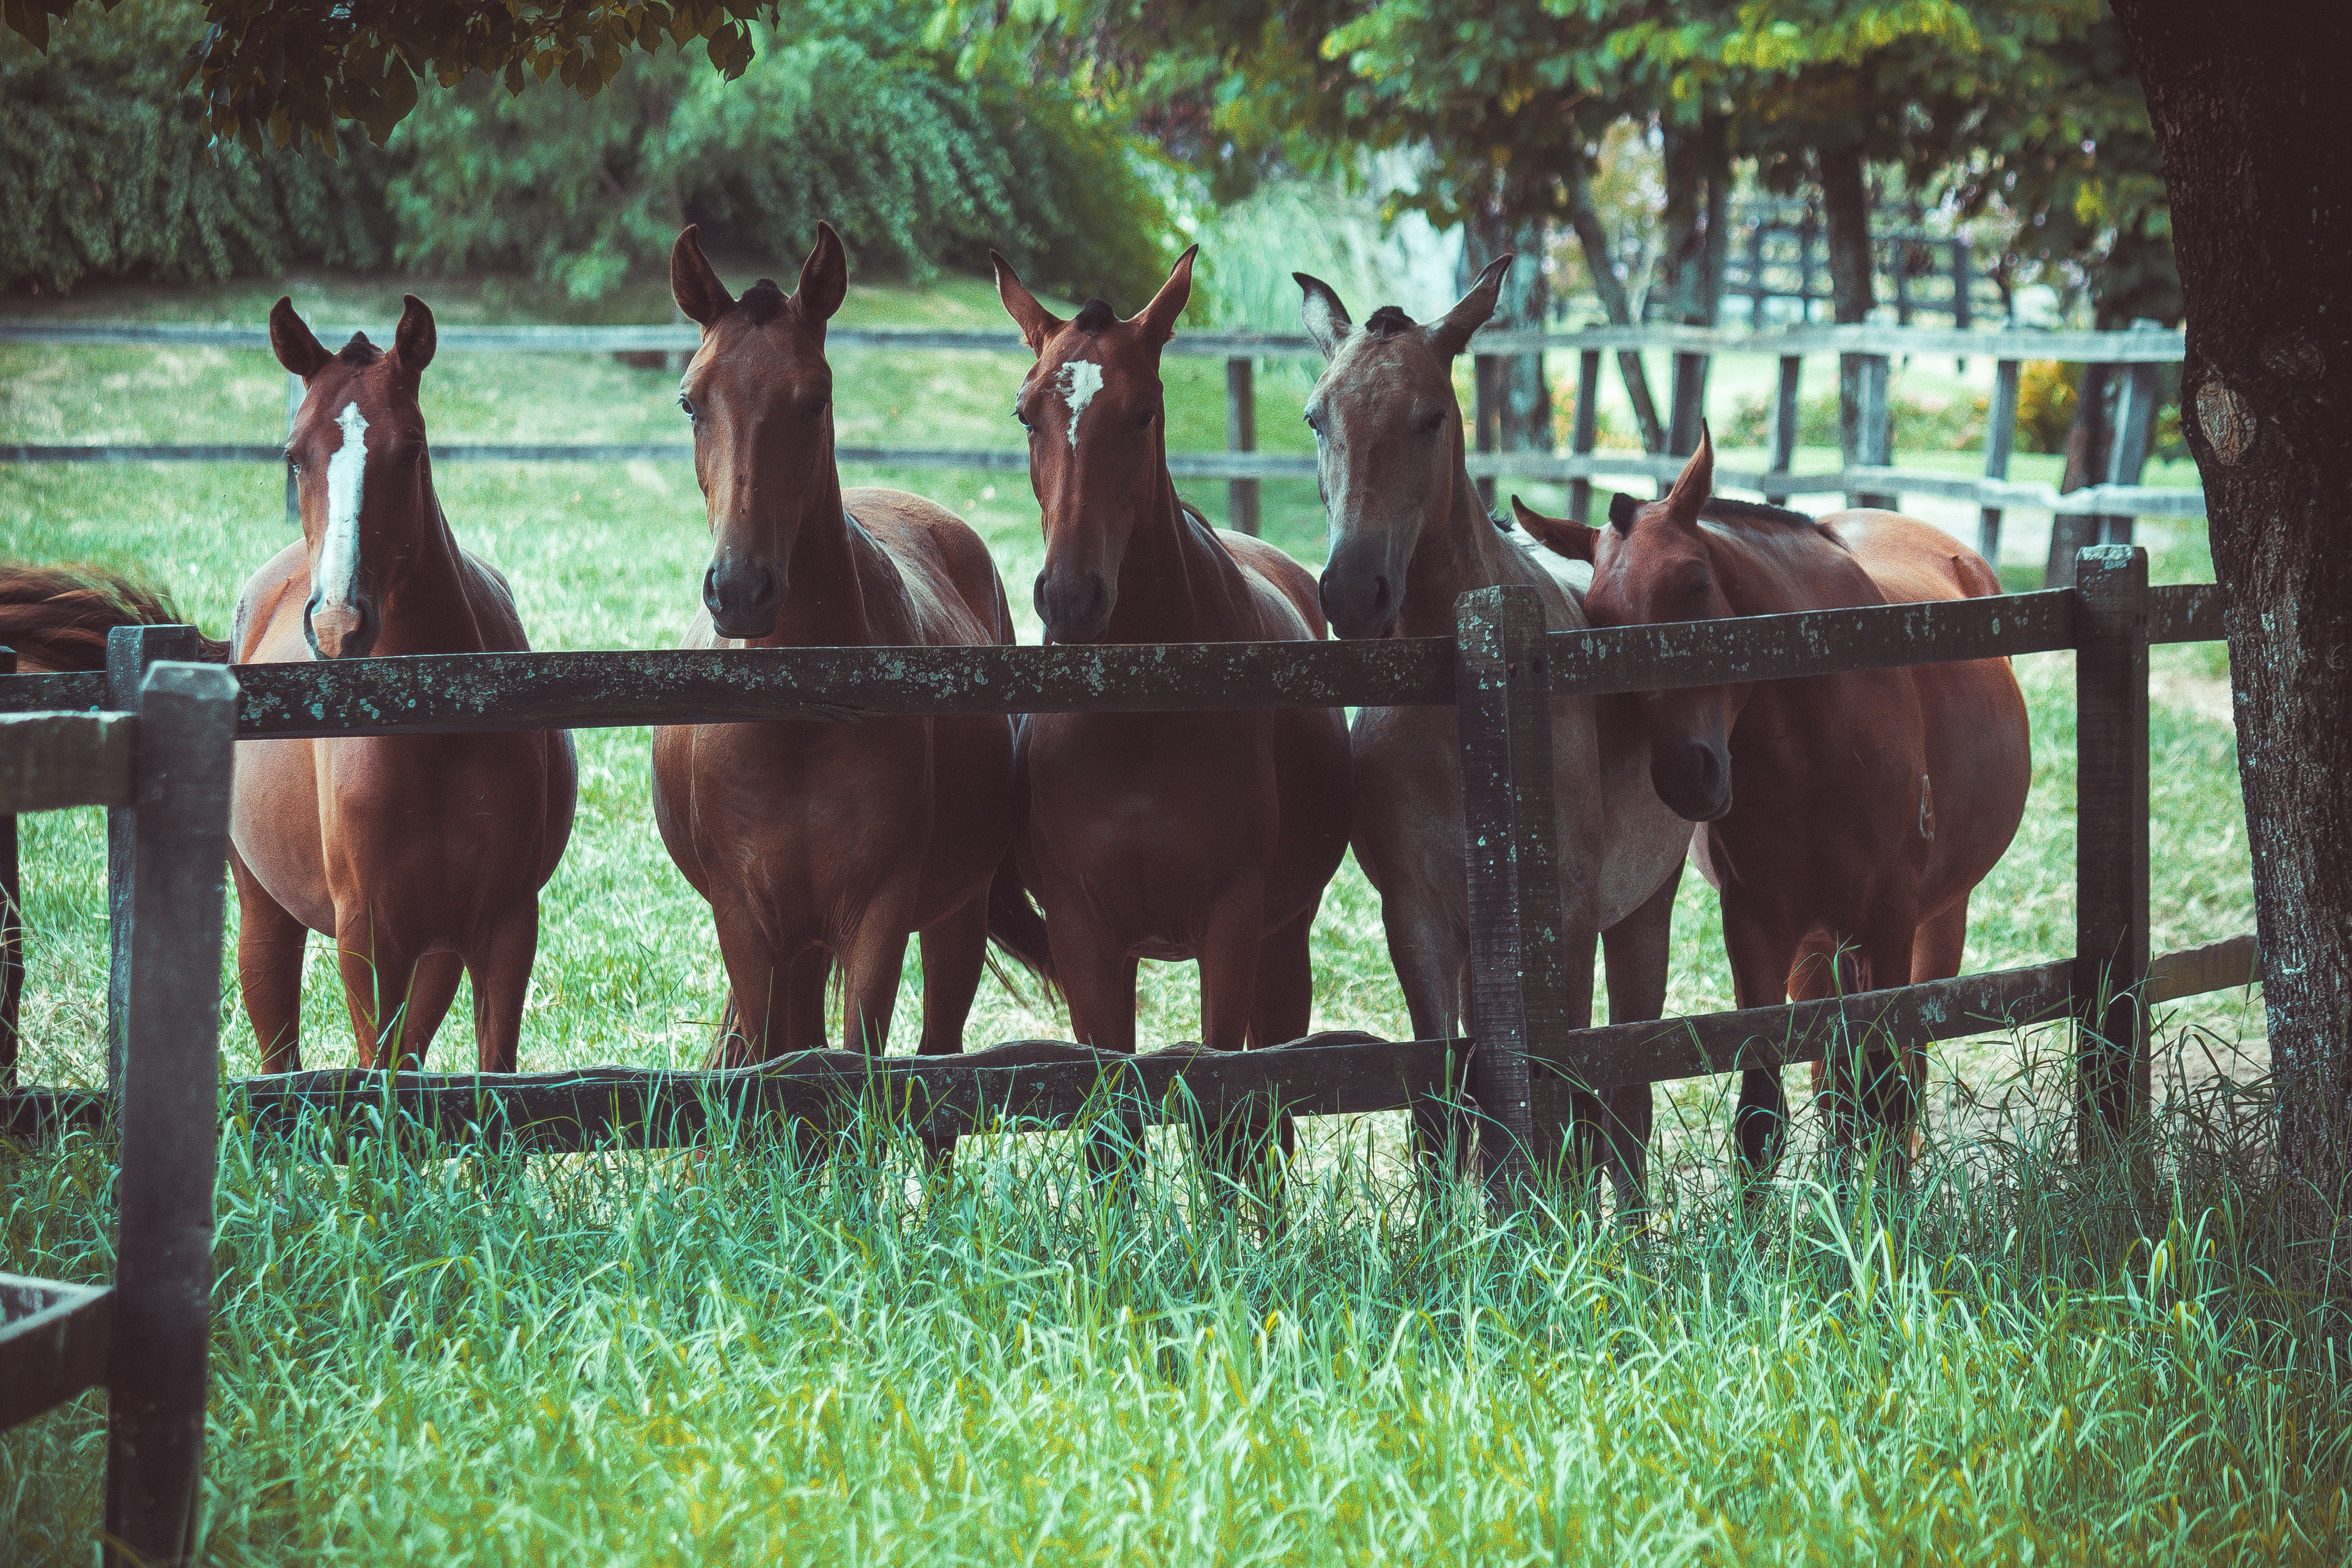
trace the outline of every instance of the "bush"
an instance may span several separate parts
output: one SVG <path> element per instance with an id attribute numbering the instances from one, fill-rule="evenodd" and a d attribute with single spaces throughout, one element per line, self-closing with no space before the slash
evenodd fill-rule
<path id="1" fill-rule="evenodd" d="M 1936 402 L 1897 390 L 1891 398 L 1895 450 L 1967 450 L 1981 447 L 1989 400 L 1978 394 Z M 1736 399 L 1732 418 L 1724 426 L 1726 446 L 1769 448 L 1772 439 L 1774 400 L 1769 395 L 1749 395 Z M 1799 445 L 1836 448 L 1840 440 L 1838 395 L 1833 390 L 1800 399 Z"/>
<path id="2" fill-rule="evenodd" d="M 2044 454 L 2063 454 L 2076 412 L 2081 366 L 2070 363 L 2039 361 L 2023 363 L 2020 372 L 2017 445 L 2024 450 Z"/>
<path id="3" fill-rule="evenodd" d="M 89 5 L 52 26 L 50 51 L 43 57 L 13 33 L 0 32 L 0 288 L 26 283 L 62 292 L 84 276 L 136 275 L 179 282 L 276 270 L 297 259 L 359 268 L 379 265 L 387 254 L 391 228 L 381 205 L 384 159 L 372 149 L 347 145 L 342 160 L 278 150 L 257 154 L 230 143 L 211 150 L 194 115 L 194 96 L 177 85 L 182 53 L 205 26 L 204 10 L 190 0 L 128 0 L 108 14 Z"/>
<path id="4" fill-rule="evenodd" d="M 599 297 L 634 268 L 658 263 L 684 222 L 704 223 L 713 245 L 797 258 L 828 218 L 864 262 L 920 278 L 942 263 L 980 266 L 992 245 L 1011 256 L 1034 283 L 1139 301 L 1161 280 L 1171 225 L 1130 138 L 1087 120 L 1068 94 L 994 76 L 960 79 L 947 57 L 920 47 L 921 16 L 908 7 L 812 0 L 754 29 L 757 56 L 742 79 L 728 84 L 694 52 L 638 55 L 594 100 L 539 82 L 516 97 L 480 75 L 425 95 L 383 151 L 346 136 L 341 158 L 221 148 L 215 161 L 177 82 L 183 51 L 205 26 L 191 0 L 131 0 L 109 15 L 85 6 L 42 58 L 12 36 L 0 48 L 0 285 L 26 280 L 61 290 L 84 275 L 143 275 L 171 280 L 274 271 L 297 259 L 365 268 L 391 259 L 432 269 L 514 269 L 562 283 L 578 299 Z"/>

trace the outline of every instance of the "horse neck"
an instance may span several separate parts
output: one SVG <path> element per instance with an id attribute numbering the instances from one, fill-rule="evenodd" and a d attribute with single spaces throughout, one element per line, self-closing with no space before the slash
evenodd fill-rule
<path id="1" fill-rule="evenodd" d="M 797 531 L 788 563 L 786 593 L 774 632 L 748 646 L 794 647 L 851 647 L 870 645 L 877 640 L 868 620 L 856 540 L 852 536 L 835 458 L 829 419 L 822 453 L 814 467 L 818 477 Z"/>
<path id="2" fill-rule="evenodd" d="M 1699 529 L 1713 572 L 1735 616 L 1770 615 L 1883 602 L 1881 595 L 1857 562 L 1838 545 L 1811 531 L 1776 530 L 1769 532 L 1719 524 Z"/>
<path id="3" fill-rule="evenodd" d="M 1207 526 L 1185 514 L 1165 466 L 1164 450 L 1155 455 L 1159 471 L 1153 503 L 1134 528 L 1122 555 L 1112 613 L 1102 641 L 1119 644 L 1247 639 L 1261 634 L 1250 613 L 1249 590 L 1237 563 Z"/>
<path id="4" fill-rule="evenodd" d="M 419 463 L 417 547 L 384 594 L 380 609 L 382 626 L 373 652 L 379 657 L 484 651 L 488 642 L 472 598 L 467 591 L 469 568 L 449 526 L 433 485 L 429 455 Z"/>
<path id="5" fill-rule="evenodd" d="M 1437 517 L 1425 521 L 1408 566 L 1396 631 L 1398 637 L 1454 637 L 1455 628 L 1455 603 L 1461 594 L 1502 584 L 1533 582 L 1528 565 L 1489 520 L 1468 474 L 1460 429 L 1455 429 L 1452 454 L 1453 478 L 1444 509 Z"/>

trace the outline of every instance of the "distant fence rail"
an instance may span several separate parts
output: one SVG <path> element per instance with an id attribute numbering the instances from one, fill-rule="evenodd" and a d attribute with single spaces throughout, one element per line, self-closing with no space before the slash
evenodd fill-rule
<path id="1" fill-rule="evenodd" d="M 1717 485 L 1774 496 L 1842 494 L 1856 504 L 1892 504 L 1907 493 L 1977 503 L 1983 552 L 1997 559 L 2002 515 L 2011 509 L 2107 519 L 2105 542 L 2130 543 L 2132 518 L 2202 518 L 2202 489 L 2139 485 L 2153 433 L 2156 368 L 2182 359 L 2182 331 L 1982 331 L 1875 325 L 1806 325 L 1762 332 L 1657 324 L 1567 331 L 1486 330 L 1472 341 L 1479 363 L 1539 352 L 1579 356 L 1578 410 L 1569 452 L 1496 450 L 1482 372 L 1470 473 L 1490 490 L 1496 479 L 1568 485 L 1575 515 L 1585 516 L 1596 479 L 1669 480 L 1696 442 L 1705 396 L 1680 401 L 1666 455 L 1599 449 L 1595 416 L 1603 354 L 1657 350 L 1677 355 L 1677 379 L 1717 355 L 1769 355 L 1781 364 L 1769 462 L 1763 470 L 1718 466 Z M 2120 395 L 2105 481 L 2069 491 L 2010 479 L 2021 364 L 2032 360 L 2118 366 Z M 1227 480 L 1230 525 L 1256 532 L 1263 480 L 1313 478 L 1313 457 L 1256 451 L 1253 366 L 1258 359 L 1320 357 L 1306 335 L 1202 331 L 1178 334 L 1167 353 L 1226 360 L 1227 444 L 1225 451 L 1169 453 L 1170 470 L 1180 479 Z M 1895 466 L 1888 386 L 1892 360 L 1911 355 L 1988 357 L 1997 363 L 1981 476 Z M 436 334 L 443 351 L 545 353 L 689 353 L 698 344 L 698 327 L 667 323 L 611 326 L 443 326 Z M 1834 471 L 1795 472 L 1801 362 L 1809 355 L 1861 355 L 1856 450 Z M 0 320 L 0 343 L 267 350 L 267 327 L 226 324 Z M 282 444 L 0 443 L 0 463 L 182 461 L 283 464 Z M 435 443 L 436 462 L 564 462 L 689 461 L 687 442 Z M 831 326 L 829 348 L 1027 353 L 1011 331 Z M 884 467 L 1024 472 L 1024 450 L 843 445 L 839 460 Z M 342 324 L 316 329 L 325 342 L 366 329 Z"/>

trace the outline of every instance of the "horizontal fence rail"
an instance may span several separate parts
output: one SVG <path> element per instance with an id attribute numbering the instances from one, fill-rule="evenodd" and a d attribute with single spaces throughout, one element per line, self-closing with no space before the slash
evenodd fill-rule
<path id="1" fill-rule="evenodd" d="M 2206 512 L 2201 489 L 2137 485 L 2153 414 L 2153 367 L 2180 361 L 2185 339 L 2179 331 L 2082 331 L 1942 330 L 1885 325 L 1803 326 L 1756 331 L 1654 324 L 1563 331 L 1488 328 L 1472 339 L 1477 361 L 1539 353 L 1578 354 L 1584 364 L 1579 399 L 1596 395 L 1601 355 L 1643 350 L 1672 353 L 1683 365 L 1717 354 L 1769 355 L 1781 361 L 1783 402 L 1771 467 L 1759 471 L 1718 467 L 1717 484 L 1780 498 L 1837 494 L 1871 505 L 1911 494 L 1975 503 L 1984 511 L 1983 541 L 1996 555 L 2000 514 L 2020 508 L 2063 517 L 2197 519 Z M 2032 359 L 2116 366 L 2128 384 L 2117 424 L 2127 435 L 2102 483 L 2069 490 L 2007 479 L 2019 363 Z M 1989 357 L 2000 363 L 1982 477 L 1894 465 L 1884 367 L 1895 357 L 1922 354 Z M 1260 358 L 1319 358 L 1319 351 L 1306 335 L 1224 331 L 1180 333 L 1164 353 L 1227 360 L 1227 451 L 1169 453 L 1175 478 L 1228 483 L 1230 525 L 1256 532 L 1263 481 L 1314 478 L 1313 456 L 1257 452 L 1251 365 Z M 1806 355 L 1864 355 L 1878 373 L 1863 377 L 1862 449 L 1838 469 L 1793 472 L 1798 367 Z M 1478 449 L 1467 457 L 1483 491 L 1507 479 L 1571 486 L 1582 505 L 1594 479 L 1669 480 L 1680 469 L 1681 457 L 1595 450 L 1595 427 L 1580 418 L 1570 452 L 1492 450 L 1482 374 Z M 488 353 L 690 353 L 700 339 L 691 323 L 612 326 L 442 326 L 441 349 Z M 0 321 L 0 343 L 267 349 L 267 327 L 227 324 L 13 321 Z M 283 465 L 282 447 L 257 443 L 3 443 L 0 464 L 221 462 Z M 436 462 L 690 462 L 689 443 L 656 441 L 584 443 L 453 442 L 433 446 Z M 829 348 L 1028 353 L 1011 331 L 834 327 L 827 331 Z M 1014 473 L 1027 470 L 1024 450 L 858 445 L 837 447 L 839 461 L 880 467 Z M 1679 455 L 1696 446 L 1696 402 L 1668 444 Z M 324 342 L 363 329 L 336 324 L 317 329 Z"/>
<path id="2" fill-rule="evenodd" d="M 1431 639 L 1082 647 L 801 648 L 452 655 L 234 666 L 240 688 L 239 738 L 251 739 L 869 717 L 913 714 L 1185 710 L 1285 707 L 1445 705 L 1454 700 L 1452 640 Z M 2074 646 L 2074 590 L 1550 634 L 1546 641 L 1555 694 L 1592 696 L 2061 650 Z M 2148 637 L 2151 643 L 2220 639 L 2222 599 L 2217 584 L 2148 589 Z M 101 710 L 108 700 L 103 672 L 0 677 L 0 713 Z"/>

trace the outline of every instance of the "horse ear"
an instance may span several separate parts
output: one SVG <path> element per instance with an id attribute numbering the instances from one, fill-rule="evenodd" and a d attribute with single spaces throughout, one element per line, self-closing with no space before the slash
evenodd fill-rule
<path id="1" fill-rule="evenodd" d="M 1300 271 L 1292 275 L 1303 290 L 1302 316 L 1309 334 L 1328 360 L 1352 329 L 1352 321 L 1339 296 L 1329 284 Z"/>
<path id="2" fill-rule="evenodd" d="M 674 244 L 669 266 L 673 296 L 679 309 L 689 318 L 707 329 L 736 303 L 707 258 L 699 244 L 697 225 L 685 227 Z"/>
<path id="3" fill-rule="evenodd" d="M 1066 322 L 1045 309 L 1021 281 L 1013 267 L 993 248 L 990 253 L 1001 301 L 1020 329 L 1024 342 L 1036 354 L 1042 354 L 1044 345 Z"/>
<path id="4" fill-rule="evenodd" d="M 1510 499 L 1515 519 L 1522 529 L 1551 551 L 1565 557 L 1591 563 L 1594 563 L 1597 531 L 1568 519 L 1555 519 L 1535 511 L 1526 506 L 1515 493 Z"/>
<path id="5" fill-rule="evenodd" d="M 416 296 L 405 294 L 403 314 L 394 332 L 394 350 L 404 370 L 411 375 L 421 374 L 434 357 L 437 343 L 437 334 L 434 317 L 428 307 Z"/>
<path id="6" fill-rule="evenodd" d="M 325 350 L 291 304 L 290 297 L 281 297 L 269 313 L 270 345 L 282 366 L 290 373 L 307 381 L 330 362 L 333 356 Z"/>
<path id="7" fill-rule="evenodd" d="M 1713 457 L 1710 430 L 1703 420 L 1700 443 L 1664 500 L 1672 515 L 1679 521 L 1695 524 L 1701 509 L 1712 494 L 1713 474 Z"/>
<path id="8" fill-rule="evenodd" d="M 1467 293 L 1442 319 L 1424 329 L 1426 340 L 1438 353 L 1449 359 L 1460 353 L 1475 331 L 1490 319 L 1496 306 L 1502 282 L 1515 258 L 1507 253 L 1486 266 Z"/>
<path id="9" fill-rule="evenodd" d="M 1641 503 L 1625 492 L 1614 492 L 1609 509 L 1611 524 L 1622 533 L 1629 531 L 1639 511 Z"/>
<path id="10" fill-rule="evenodd" d="M 1197 244 L 1187 248 L 1171 269 L 1171 275 L 1152 301 L 1133 320 L 1142 325 L 1147 339 L 1156 346 L 1164 345 L 1173 334 L 1174 327 L 1189 299 L 1194 261 L 1198 249 Z"/>
<path id="11" fill-rule="evenodd" d="M 816 245 L 805 260 L 802 269 L 796 296 L 803 310 L 821 325 L 837 311 L 846 295 L 847 277 L 845 251 L 838 234 L 828 222 L 819 221 Z"/>

